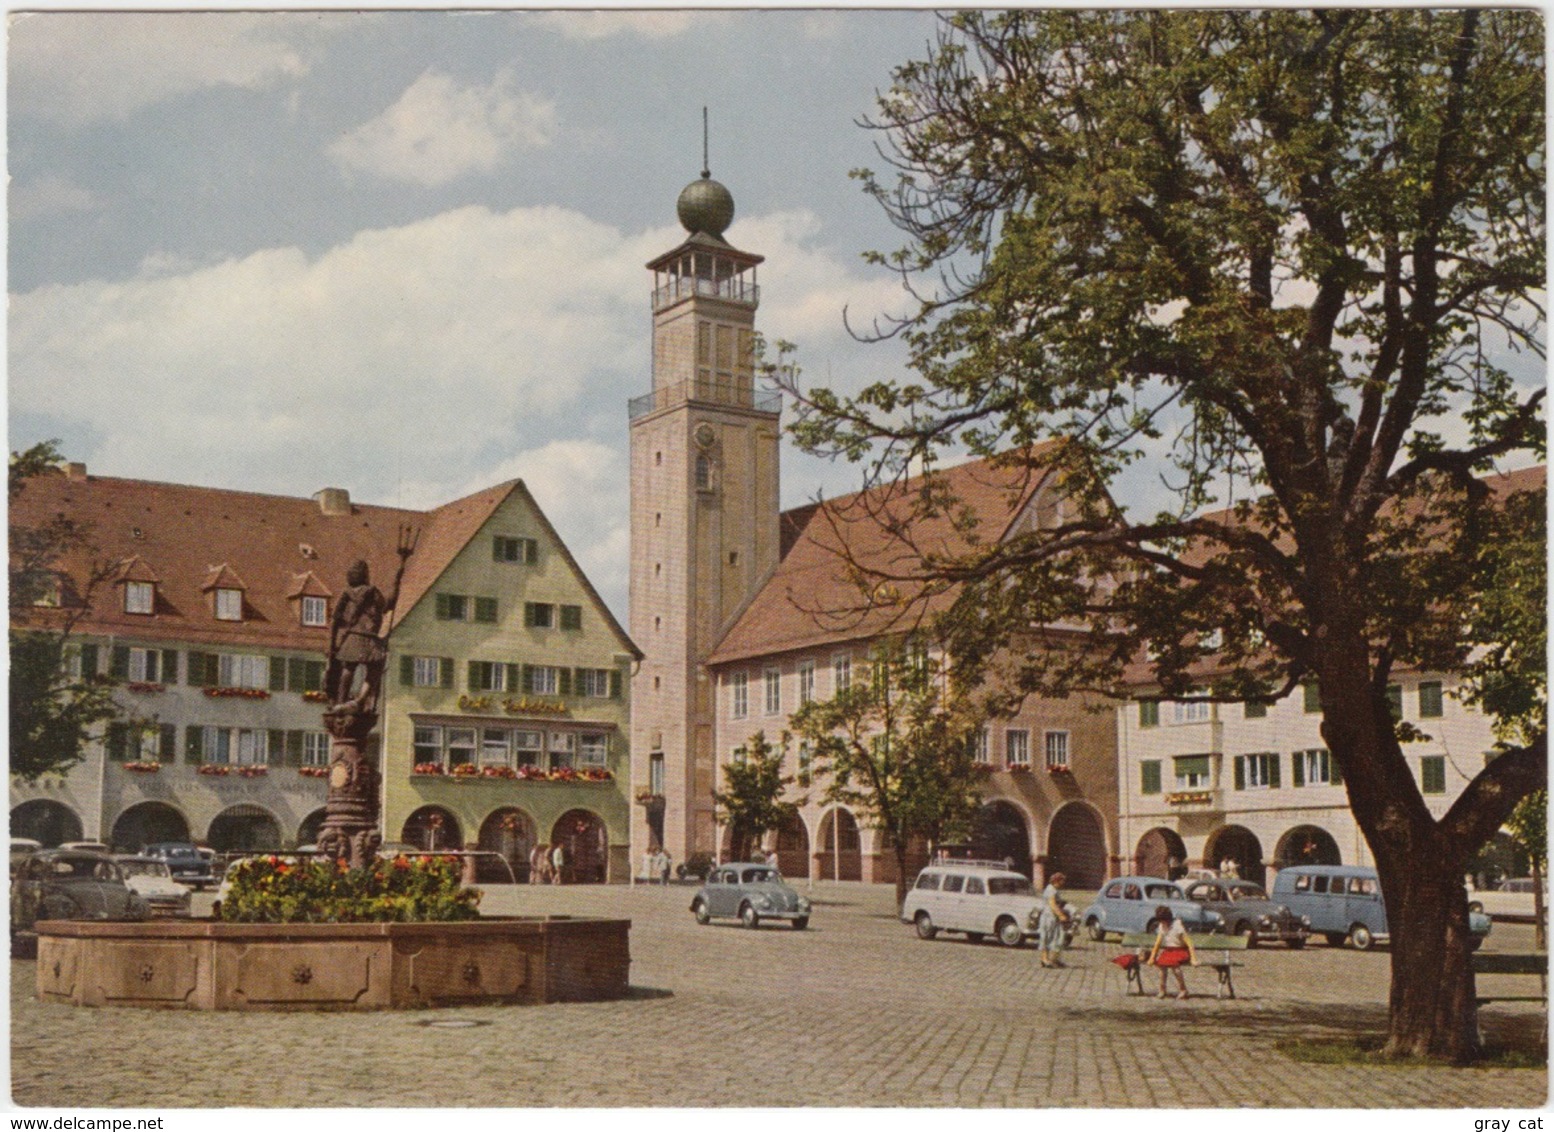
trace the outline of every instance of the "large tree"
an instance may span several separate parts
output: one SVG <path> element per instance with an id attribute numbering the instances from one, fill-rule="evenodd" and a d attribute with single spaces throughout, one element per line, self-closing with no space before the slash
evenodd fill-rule
<path id="1" fill-rule="evenodd" d="M 989 768 L 976 761 L 972 741 L 982 724 L 982 709 L 958 682 L 948 678 L 931 654 L 897 636 L 876 642 L 865 671 L 829 699 L 810 701 L 793 714 L 789 724 L 810 752 L 809 772 L 824 800 L 858 809 L 875 829 L 884 833 L 895 858 L 897 907 L 904 902 L 908 881 L 908 851 L 916 839 L 931 845 L 966 835 L 980 806 L 981 790 Z"/>
<path id="2" fill-rule="evenodd" d="M 900 66 L 872 121 L 893 176 L 859 173 L 907 239 L 901 251 L 876 258 L 901 273 L 913 306 L 877 332 L 905 340 L 917 377 L 848 393 L 789 385 L 802 407 L 795 434 L 810 450 L 869 457 L 882 475 L 952 447 L 1011 460 L 1046 436 L 1064 440 L 1057 460 L 1079 514 L 963 556 L 920 559 L 909 572 L 964 583 L 961 621 L 979 625 L 955 655 L 969 657 L 1034 624 L 1087 624 L 1088 649 L 1022 652 L 1021 687 L 1058 693 L 1084 687 L 1122 693 L 1124 666 L 1142 660 L 1165 698 L 1268 699 L 1315 680 L 1325 735 L 1379 868 L 1393 933 L 1389 1053 L 1470 1058 L 1479 1048 L 1463 877 L 1465 861 L 1547 775 L 1543 728 L 1486 765 L 1438 821 L 1421 796 L 1385 693 L 1399 665 L 1448 670 L 1467 661 L 1463 618 L 1482 579 L 1473 566 L 1499 496 L 1483 480 L 1501 458 L 1542 451 L 1542 358 L 1544 259 L 1544 75 L 1541 18 L 1528 10 L 1398 11 L 1026 11 L 948 15 L 926 59 Z M 1154 517 L 1109 510 L 1153 481 L 1165 503 Z M 1536 391 L 1521 388 L 1506 359 L 1522 362 Z M 946 506 L 925 491 L 923 511 Z"/>
<path id="3" fill-rule="evenodd" d="M 723 766 L 721 777 L 724 789 L 713 793 L 716 819 L 730 828 L 733 860 L 745 859 L 767 831 L 777 829 L 805 802 L 803 798 L 789 799 L 787 795 L 797 776 L 783 773 L 790 737 L 784 732 L 774 746 L 762 731 L 750 738 L 741 756 Z"/>
<path id="4" fill-rule="evenodd" d="M 87 560 L 92 548 L 89 528 L 61 514 L 33 525 L 12 523 L 9 530 L 10 772 L 25 781 L 33 781 L 47 773 L 63 773 L 84 758 L 84 745 L 92 738 L 94 727 L 124 714 L 112 697 L 111 684 L 89 672 L 72 673 L 69 655 L 73 631 L 90 610 L 93 592 L 109 574 L 106 565 L 88 564 L 83 577 L 66 570 L 66 558 Z M 61 456 L 54 442 L 45 442 L 11 455 L 8 470 L 8 498 L 14 515 L 17 502 L 33 477 L 56 473 Z"/>

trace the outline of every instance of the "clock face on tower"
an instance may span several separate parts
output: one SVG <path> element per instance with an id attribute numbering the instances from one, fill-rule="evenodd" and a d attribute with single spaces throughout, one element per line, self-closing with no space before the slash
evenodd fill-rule
<path id="1" fill-rule="evenodd" d="M 703 449 L 711 447 L 716 439 L 715 429 L 708 422 L 702 422 L 695 427 L 693 437 L 696 444 Z"/>

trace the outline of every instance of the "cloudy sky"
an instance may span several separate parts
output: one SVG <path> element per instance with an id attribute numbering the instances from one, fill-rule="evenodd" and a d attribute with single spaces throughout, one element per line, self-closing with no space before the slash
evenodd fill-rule
<path id="1" fill-rule="evenodd" d="M 763 255 L 760 330 L 797 343 L 806 375 L 845 385 L 902 367 L 894 347 L 856 343 L 844 328 L 843 309 L 866 320 L 902 307 L 894 280 L 861 262 L 862 251 L 896 246 L 893 230 L 847 172 L 876 162 L 870 133 L 856 125 L 898 64 L 922 55 L 934 29 L 927 12 L 658 12 L 449 12 L 12 15 L 9 32 L 9 441 L 13 450 L 50 437 L 94 473 L 297 495 L 340 485 L 364 502 L 427 508 L 509 477 L 523 477 L 619 617 L 626 618 L 627 399 L 649 389 L 649 259 L 681 241 L 674 199 L 702 167 L 702 106 L 711 110 L 711 170 L 737 200 L 730 242 Z M 785 505 L 854 488 L 857 475 L 790 450 L 783 467 Z"/>

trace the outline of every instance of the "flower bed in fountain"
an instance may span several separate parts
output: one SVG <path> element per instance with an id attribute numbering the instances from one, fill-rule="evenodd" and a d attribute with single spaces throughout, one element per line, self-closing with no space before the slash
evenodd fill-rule
<path id="1" fill-rule="evenodd" d="M 221 920 L 130 923 L 46 921 L 38 923 L 37 990 L 40 1000 L 79 1005 L 225 1010 L 361 1010 L 477 1004 L 604 1000 L 626 994 L 629 974 L 629 921 L 562 917 L 478 918 L 478 892 L 458 886 L 456 869 L 449 860 L 379 862 L 377 868 L 351 871 L 331 862 L 259 858 L 239 870 L 223 899 Z"/>

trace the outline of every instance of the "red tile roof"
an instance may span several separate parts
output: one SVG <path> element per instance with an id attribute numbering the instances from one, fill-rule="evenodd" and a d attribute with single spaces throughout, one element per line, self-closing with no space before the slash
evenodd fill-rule
<path id="1" fill-rule="evenodd" d="M 1030 450 L 1029 459 L 1016 463 L 985 459 L 937 470 L 926 481 L 945 490 L 955 503 L 936 514 L 906 523 L 926 482 L 922 476 L 783 512 L 779 566 L 741 612 L 708 660 L 718 664 L 902 631 L 947 608 L 955 598 L 954 588 L 931 592 L 908 580 L 886 582 L 879 602 L 867 602 L 848 557 L 878 577 L 908 577 L 923 556 L 959 557 L 978 544 L 989 545 L 1002 539 L 1040 486 L 1056 473 L 1041 459 L 1057 446 L 1052 440 Z"/>
<path id="2" fill-rule="evenodd" d="M 375 583 L 386 586 L 397 566 L 396 548 L 401 527 L 412 526 L 421 532 L 403 579 L 396 620 L 408 613 L 504 501 L 520 492 L 553 536 L 554 532 L 520 480 L 507 481 L 427 512 L 353 503 L 345 514 L 328 514 L 312 499 L 96 476 L 82 477 L 61 475 L 35 476 L 10 506 L 10 524 L 35 528 L 60 514 L 88 527 L 92 550 L 67 557 L 60 565 L 75 579 L 85 579 L 94 563 L 117 565 L 119 571 L 94 597 L 92 610 L 78 630 L 97 635 L 121 635 L 138 639 L 324 652 L 328 630 L 302 626 L 293 602 L 303 594 L 326 596 L 343 587 L 346 568 L 360 558 L 370 565 Z M 154 617 L 125 613 L 117 581 L 155 581 L 158 605 Z M 244 588 L 244 621 L 216 621 L 209 590 L 216 583 Z M 627 651 L 636 650 L 578 568 L 579 577 Z M 574 569 L 577 565 L 558 537 L 556 541 Z"/>

